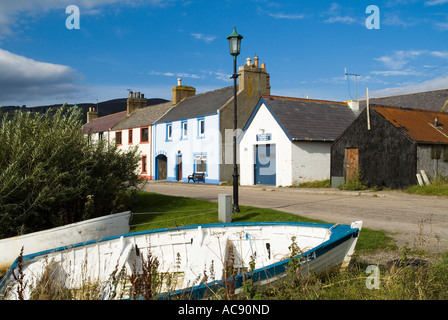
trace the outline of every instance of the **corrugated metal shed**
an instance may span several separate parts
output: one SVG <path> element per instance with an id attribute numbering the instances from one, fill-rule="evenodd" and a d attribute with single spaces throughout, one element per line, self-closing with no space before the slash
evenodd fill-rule
<path id="1" fill-rule="evenodd" d="M 417 109 L 409 109 L 386 106 L 374 105 L 370 107 L 377 112 L 410 138 L 416 142 L 436 144 L 448 144 L 448 113 Z"/>

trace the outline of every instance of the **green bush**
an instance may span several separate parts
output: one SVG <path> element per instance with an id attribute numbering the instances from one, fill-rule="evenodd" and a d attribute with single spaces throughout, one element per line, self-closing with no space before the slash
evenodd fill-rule
<path id="1" fill-rule="evenodd" d="M 355 174 L 352 176 L 347 178 L 345 183 L 337 188 L 341 190 L 364 190 L 368 188 L 365 184 L 362 173 L 361 174 L 360 170 L 356 170 Z"/>
<path id="2" fill-rule="evenodd" d="M 72 108 L 63 107 L 43 114 L 18 111 L 11 115 L 6 114 L 1 121 L 0 134 L 1 145 L 0 150 L 0 238 L 13 236 L 24 233 L 33 232 L 108 214 L 123 208 L 126 197 L 122 192 L 137 185 L 138 179 L 136 172 L 139 161 L 136 149 L 126 152 L 120 153 L 115 146 L 108 146 L 103 142 L 90 144 L 82 132 L 83 125 L 81 120 L 82 110 L 76 107 Z"/>

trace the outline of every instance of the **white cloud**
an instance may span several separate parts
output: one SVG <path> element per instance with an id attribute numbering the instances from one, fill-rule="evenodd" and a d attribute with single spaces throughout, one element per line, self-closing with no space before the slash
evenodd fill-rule
<path id="1" fill-rule="evenodd" d="M 14 34 L 14 30 L 19 28 L 21 24 L 26 23 L 28 17 L 38 17 L 42 18 L 45 14 L 53 10 L 59 10 L 63 13 L 65 13 L 65 8 L 69 5 L 77 5 L 80 9 L 81 14 L 98 14 L 104 6 L 116 4 L 116 5 L 129 6 L 133 7 L 149 5 L 150 6 L 163 8 L 171 5 L 179 0 L 76 0 L 78 1 L 70 0 L 16 0 L 12 1 L 8 0 L 0 0 L 0 40 Z"/>
<path id="2" fill-rule="evenodd" d="M 437 5 L 444 4 L 448 3 L 448 0 L 432 0 L 430 1 L 426 1 L 425 4 L 427 6 L 433 6 Z"/>
<path id="3" fill-rule="evenodd" d="M 163 72 L 151 71 L 147 74 L 151 75 L 162 76 L 172 77 L 176 76 L 177 77 L 184 78 L 201 79 L 205 77 L 204 75 L 200 75 L 192 73 L 188 73 L 180 72 L 176 73 L 170 72 Z"/>
<path id="4" fill-rule="evenodd" d="M 336 17 L 331 17 L 325 20 L 324 22 L 329 23 L 337 23 L 352 24 L 356 22 L 357 20 L 349 16 L 334 16 Z"/>
<path id="5" fill-rule="evenodd" d="M 216 36 L 212 35 L 205 35 L 201 33 L 191 33 L 192 36 L 196 39 L 201 40 L 207 43 L 209 43 L 215 40 L 216 38 Z"/>
<path id="6" fill-rule="evenodd" d="M 283 19 L 296 20 L 305 18 L 305 15 L 303 14 L 293 14 L 275 13 L 268 13 L 268 15 L 276 19 Z"/>
<path id="7" fill-rule="evenodd" d="M 428 91 L 440 89 L 444 89 L 448 87 L 448 77 L 447 75 L 439 77 L 419 83 L 412 83 L 404 86 L 398 87 L 389 88 L 368 92 L 373 97 L 382 97 L 386 96 L 403 94 Z"/>
<path id="8" fill-rule="evenodd" d="M 375 58 L 375 60 L 380 62 L 390 69 L 397 70 L 401 69 L 413 59 L 427 52 L 424 50 L 410 50 L 406 51 L 404 50 L 400 50 L 398 51 L 394 51 L 394 54 L 388 56 L 384 56 L 377 58 Z"/>
<path id="9" fill-rule="evenodd" d="M 323 22 L 328 23 L 338 23 L 351 24 L 356 23 L 361 21 L 354 18 L 349 15 L 343 15 L 342 12 L 343 11 L 338 3 L 332 3 L 329 9 L 321 14 L 321 16 L 328 16 L 328 18 Z"/>
<path id="10" fill-rule="evenodd" d="M 0 49 L 0 70 L 3 70 L 0 74 L 0 103 L 4 105 L 16 101 L 21 101 L 49 96 L 67 96 L 84 90 L 76 85 L 76 81 L 81 77 L 76 71 L 67 66 L 38 61 L 24 57 L 2 49 Z"/>
<path id="11" fill-rule="evenodd" d="M 375 75 L 386 76 L 408 76 L 412 75 L 416 76 L 417 75 L 421 75 L 421 73 L 411 69 L 408 69 L 404 70 L 397 70 L 379 71 L 372 71 L 371 73 Z"/>

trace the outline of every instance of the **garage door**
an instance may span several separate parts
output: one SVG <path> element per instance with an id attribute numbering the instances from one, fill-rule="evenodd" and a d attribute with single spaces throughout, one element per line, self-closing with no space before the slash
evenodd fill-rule
<path id="1" fill-rule="evenodd" d="M 275 144 L 269 144 L 265 145 L 255 145 L 255 162 L 254 175 L 255 179 L 254 184 L 271 185 L 276 185 L 276 149 Z"/>

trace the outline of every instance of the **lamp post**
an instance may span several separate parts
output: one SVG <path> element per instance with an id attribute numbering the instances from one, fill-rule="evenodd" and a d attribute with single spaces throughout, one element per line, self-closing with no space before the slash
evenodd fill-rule
<path id="1" fill-rule="evenodd" d="M 237 57 L 240 53 L 241 45 L 241 39 L 244 37 L 237 33 L 235 26 L 233 32 L 228 36 L 230 53 L 233 57 L 234 61 L 234 72 L 231 78 L 234 79 L 234 121 L 233 144 L 233 163 L 234 167 L 233 180 L 233 212 L 240 212 L 238 200 L 238 169 L 236 161 L 237 159 L 236 134 L 237 130 L 237 79 L 239 75 L 237 73 Z"/>

